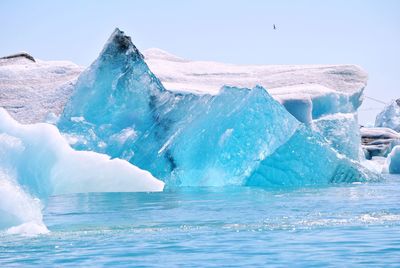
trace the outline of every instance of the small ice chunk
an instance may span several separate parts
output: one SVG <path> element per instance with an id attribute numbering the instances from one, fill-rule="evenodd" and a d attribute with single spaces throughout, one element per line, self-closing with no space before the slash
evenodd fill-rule
<path id="1" fill-rule="evenodd" d="M 398 145 L 393 148 L 391 152 L 388 156 L 386 162 L 386 168 L 389 173 L 394 174 L 400 174 L 400 145 Z"/>

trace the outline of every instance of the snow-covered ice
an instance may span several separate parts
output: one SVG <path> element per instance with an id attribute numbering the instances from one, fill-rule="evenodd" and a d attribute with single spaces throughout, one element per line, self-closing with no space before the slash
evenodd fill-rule
<path id="1" fill-rule="evenodd" d="M 307 122 L 325 115 L 339 112 L 344 113 L 354 113 L 362 101 L 362 93 L 367 81 L 367 75 L 360 67 L 353 65 L 237 65 L 203 61 L 192 61 L 180 58 L 159 49 L 149 49 L 144 52 L 146 62 L 154 73 L 168 90 L 187 92 L 198 94 L 217 94 L 224 85 L 228 85 L 243 88 L 251 88 L 261 84 L 274 98 L 282 103 L 289 112 L 302 122 Z M 15 118 L 24 123 L 41 122 L 54 115 L 58 116 L 72 93 L 72 84 L 84 68 L 68 61 L 43 61 L 38 59 L 34 62 L 24 57 L 17 57 L 8 59 L 0 59 L 0 107 L 6 108 Z"/>
<path id="2" fill-rule="evenodd" d="M 0 106 L 6 109 L 19 121 L 23 123 L 44 122 L 49 113 L 60 114 L 64 106 L 72 91 L 72 83 L 81 72 L 83 68 L 71 62 L 65 61 L 47 61 L 37 60 L 33 61 L 23 56 L 0 59 Z"/>
<path id="3" fill-rule="evenodd" d="M 237 65 L 206 61 L 193 61 L 181 58 L 159 49 L 149 49 L 144 52 L 145 60 L 154 74 L 160 79 L 167 90 L 182 92 L 190 92 L 200 94 L 217 94 L 222 86 L 227 85 L 246 88 L 252 88 L 257 85 L 264 86 L 272 96 L 283 104 L 299 121 L 304 122 L 329 114 L 340 112 L 345 113 L 354 113 L 361 104 L 363 91 L 366 85 L 368 76 L 361 68 L 355 65 Z"/>

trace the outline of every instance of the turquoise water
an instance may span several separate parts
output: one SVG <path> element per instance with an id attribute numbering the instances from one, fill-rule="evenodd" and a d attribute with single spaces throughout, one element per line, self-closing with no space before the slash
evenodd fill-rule
<path id="1" fill-rule="evenodd" d="M 52 197 L 44 213 L 44 221 L 52 233 L 31 237 L 0 234 L 0 267 L 25 266 L 36 265 L 41 267 L 58 266 L 90 267 L 111 265 L 124 267 L 141 266 L 183 267 L 224 266 L 230 267 L 237 266 L 255 267 L 272 266 L 292 266 L 297 267 L 324 266 L 400 266 L 400 176 L 388 176 L 384 181 L 377 183 L 339 185 L 323 188 L 310 188 L 279 191 L 270 191 L 254 188 L 211 188 L 198 190 L 188 189 L 158 193 L 134 193 L 80 194 Z"/>

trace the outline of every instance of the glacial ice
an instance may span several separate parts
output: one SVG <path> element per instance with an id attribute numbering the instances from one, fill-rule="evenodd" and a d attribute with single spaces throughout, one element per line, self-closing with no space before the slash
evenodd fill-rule
<path id="1" fill-rule="evenodd" d="M 377 127 L 385 127 L 390 128 L 398 132 L 400 132 L 400 99 L 397 99 L 397 100 L 388 105 L 378 114 L 376 118 L 375 125 Z"/>
<path id="2" fill-rule="evenodd" d="M 301 122 L 307 123 L 312 119 L 317 119 L 323 116 L 336 113 L 355 113 L 362 102 L 363 91 L 366 85 L 368 76 L 360 67 L 353 65 L 237 65 L 206 61 L 193 61 L 176 56 L 159 49 L 149 49 L 144 52 L 146 63 L 167 89 L 176 92 L 194 92 L 198 94 L 211 94 L 216 95 L 224 85 L 238 86 L 244 88 L 252 88 L 257 85 L 267 88 L 269 93 L 280 102 Z"/>
<path id="3" fill-rule="evenodd" d="M 7 228 L 7 233 L 32 234 L 48 232 L 41 211 L 49 195 L 85 192 L 162 191 L 165 183 L 155 178 L 160 178 L 171 186 L 210 186 L 243 185 L 275 188 L 373 180 L 380 176 L 358 163 L 359 136 L 356 111 L 361 103 L 367 76 L 359 67 L 350 65 L 280 66 L 241 66 L 210 62 L 193 62 L 156 50 L 146 51 L 146 59 L 132 43 L 129 37 L 117 29 L 112 35 L 97 60 L 74 81 L 83 68 L 68 62 L 54 62 L 34 61 L 21 57 L 0 60 L 0 105 L 24 123 L 49 121 L 57 125 L 62 133 L 52 124 L 20 125 L 0 107 L 0 231 Z M 400 149 L 395 149 L 388 159 L 388 169 L 397 170 Z M 156 76 L 151 72 L 147 64 L 156 71 Z"/>
<path id="4" fill-rule="evenodd" d="M 394 147 L 388 156 L 386 160 L 386 168 L 389 173 L 394 174 L 400 174 L 400 145 L 398 145 Z"/>
<path id="5" fill-rule="evenodd" d="M 1 135 L 0 146 L 2 153 L 0 157 L 0 165 L 2 169 L 10 171 L 14 174 L 20 184 L 28 189 L 34 196 L 42 198 L 55 194 L 86 192 L 134 191 L 162 191 L 163 183 L 153 177 L 149 172 L 141 170 L 125 161 L 118 159 L 109 160 L 109 156 L 87 151 L 76 151 L 71 148 L 55 126 L 43 123 L 28 125 L 22 125 L 12 119 L 4 109 L 0 108 L 0 131 Z"/>
<path id="6" fill-rule="evenodd" d="M 321 116 L 337 113 L 354 113 L 361 103 L 362 99 L 362 93 L 367 81 L 367 75 L 360 67 L 352 65 L 237 65 L 203 61 L 193 61 L 177 57 L 159 49 L 149 49 L 144 52 L 145 61 L 167 89 L 176 92 L 184 92 L 216 95 L 224 85 L 229 85 L 244 88 L 252 88 L 260 84 L 293 115 L 300 121 L 306 123 Z M 60 114 L 71 95 L 75 79 L 83 71 L 82 67 L 67 61 L 44 61 L 38 59 L 34 62 L 24 57 L 0 58 L 0 89 L 1 93 L 0 106 L 6 108 L 14 118 L 23 123 L 34 123 L 46 121 L 53 121 Z"/>
<path id="7" fill-rule="evenodd" d="M 366 159 L 370 160 L 374 157 L 387 157 L 388 155 L 396 145 L 400 145 L 400 133 L 397 132 L 389 128 L 382 127 L 372 128 L 362 127 L 360 130 L 362 141 L 362 148 L 364 152 Z"/>
<path id="8" fill-rule="evenodd" d="M 360 146 L 360 135 L 358 122 L 356 113 L 337 113 L 335 114 L 327 115 L 313 121 L 314 130 L 318 131 L 335 150 L 351 159 L 355 160 L 359 160 Z"/>
<path id="9" fill-rule="evenodd" d="M 28 125 L 19 124 L 2 108 L 0 108 L 0 229 L 14 226 L 9 232 L 26 232 L 33 229 L 39 232 L 46 232 L 41 217 L 41 203 L 51 195 L 88 192 L 112 192 L 163 191 L 164 183 L 153 177 L 149 172 L 142 170 L 123 160 L 119 159 L 110 160 L 109 156 L 87 151 L 76 151 L 71 148 L 55 126 L 43 123 Z M 19 224 L 24 224 L 19 227 L 14 227 Z"/>
<path id="10" fill-rule="evenodd" d="M 173 174 L 182 185 L 215 185 L 217 177 L 222 181 L 230 180 L 240 184 L 246 174 L 245 170 L 251 170 L 259 158 L 269 154 L 288 139 L 299 123 L 261 87 L 257 87 L 253 90 L 225 87 L 219 95 L 176 94 L 165 90 L 160 82 L 149 70 L 140 53 L 123 33 L 117 30 L 111 37 L 100 56 L 80 77 L 72 97 L 58 123 L 59 128 L 76 141 L 74 148 L 94 150 L 126 159 L 144 169 L 149 170 L 156 176 L 164 179 Z"/>
<path id="11" fill-rule="evenodd" d="M 330 182 L 359 181 L 376 178 L 374 174 L 335 150 L 326 142 L 330 140 L 337 150 L 355 159 L 354 148 L 347 149 L 344 142 L 334 137 L 330 131 L 331 125 L 322 121 L 317 125 L 332 138 L 324 138 L 295 119 L 281 104 L 271 97 L 265 89 L 259 86 L 250 89 L 224 86 L 215 94 L 200 94 L 173 92 L 165 89 L 159 80 L 149 69 L 142 55 L 132 43 L 129 37 L 117 29 L 111 36 L 97 60 L 79 77 L 71 99 L 67 104 L 57 125 L 74 147 L 81 150 L 92 150 L 125 159 L 138 166 L 151 172 L 171 185 L 192 186 L 255 185 L 259 186 L 324 184 Z M 343 134 L 354 131 L 353 122 L 348 122 L 349 117 L 334 119 L 344 126 Z M 359 91 L 352 95 L 346 94 L 347 98 L 355 98 L 347 109 L 344 105 L 346 113 L 356 109 L 361 92 Z M 320 118 L 328 112 L 320 111 L 315 118 Z M 332 108 L 335 113 L 339 111 Z M 293 165 L 297 156 L 297 162 Z"/>
<path id="12" fill-rule="evenodd" d="M 331 183 L 357 182 L 371 180 L 378 180 L 379 176 L 375 174 L 354 160 L 348 158 L 334 150 L 326 143 L 324 138 L 305 126 L 301 126 L 294 134 L 291 138 L 271 155 L 262 160 L 259 166 L 247 180 L 245 185 L 254 186 L 264 186 L 273 187 L 282 186 L 291 187 L 295 186 L 324 185 Z"/>

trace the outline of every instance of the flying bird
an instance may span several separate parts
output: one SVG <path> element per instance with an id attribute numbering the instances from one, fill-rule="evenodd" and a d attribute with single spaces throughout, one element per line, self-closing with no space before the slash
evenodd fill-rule
<path id="1" fill-rule="evenodd" d="M 275 24 L 273 24 L 273 30 L 276 30 L 277 29 Z"/>

